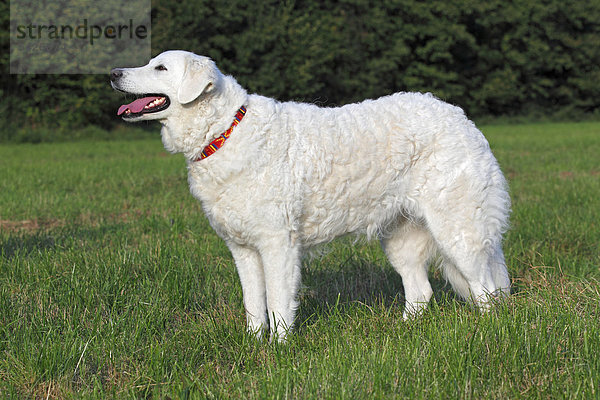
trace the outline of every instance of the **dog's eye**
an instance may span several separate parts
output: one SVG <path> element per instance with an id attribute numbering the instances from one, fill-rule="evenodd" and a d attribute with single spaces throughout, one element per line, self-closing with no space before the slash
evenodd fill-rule
<path id="1" fill-rule="evenodd" d="M 163 65 L 159 65 L 155 67 L 155 70 L 161 71 L 165 71 L 168 69 Z"/>

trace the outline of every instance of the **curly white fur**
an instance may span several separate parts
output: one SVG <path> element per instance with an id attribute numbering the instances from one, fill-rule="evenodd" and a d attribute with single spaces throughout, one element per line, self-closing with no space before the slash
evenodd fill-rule
<path id="1" fill-rule="evenodd" d="M 427 277 L 427 264 L 434 253 L 442 254 L 442 271 L 459 295 L 487 308 L 490 296 L 509 294 L 510 282 L 502 250 L 502 234 L 506 230 L 510 204 L 506 182 L 485 138 L 460 108 L 445 103 L 428 94 L 402 93 L 335 108 L 321 108 L 314 105 L 291 102 L 282 103 L 259 95 L 249 95 L 232 77 L 222 75 L 210 59 L 181 51 L 171 51 L 161 54 L 144 67 L 118 70 L 122 76 L 112 82 L 117 89 L 133 93 L 164 93 L 172 102 L 166 110 L 129 119 L 158 119 L 163 124 L 162 139 L 168 151 L 183 153 L 188 161 L 189 183 L 192 194 L 200 201 L 213 228 L 227 243 L 235 260 L 241 281 L 249 330 L 261 332 L 268 326 L 282 340 L 294 321 L 300 277 L 300 257 L 304 249 L 349 233 L 360 233 L 379 238 L 392 265 L 402 277 L 406 297 L 405 317 L 419 313 L 432 296 L 432 290 Z M 204 147 L 229 127 L 238 108 L 246 105 L 247 114 L 221 149 L 203 161 L 195 161 Z M 177 93 L 186 88 L 189 95 L 192 87 L 199 87 L 189 103 L 180 104 Z M 156 69 L 157 64 L 166 67 L 166 71 Z"/>

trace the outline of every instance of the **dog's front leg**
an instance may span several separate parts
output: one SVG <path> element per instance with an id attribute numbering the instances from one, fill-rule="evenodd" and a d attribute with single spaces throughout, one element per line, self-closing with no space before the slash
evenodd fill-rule
<path id="1" fill-rule="evenodd" d="M 227 243 L 234 259 L 241 283 L 246 314 L 248 331 L 254 333 L 260 338 L 268 325 L 266 296 L 265 279 L 263 267 L 259 253 L 255 250 L 248 247 L 240 246 L 234 243 Z"/>
<path id="2" fill-rule="evenodd" d="M 292 327 L 298 303 L 297 294 L 300 282 L 300 262 L 301 250 L 299 245 L 293 243 L 288 236 L 281 238 L 275 238 L 267 241 L 261 247 L 260 251 L 264 267 L 267 299 L 267 307 L 269 315 L 271 335 L 272 340 L 284 341 L 288 332 Z"/>

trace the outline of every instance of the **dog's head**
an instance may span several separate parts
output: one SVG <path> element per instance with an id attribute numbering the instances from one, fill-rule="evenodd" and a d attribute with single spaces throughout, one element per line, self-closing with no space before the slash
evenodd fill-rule
<path id="1" fill-rule="evenodd" d="M 154 58 L 145 66 L 134 68 L 116 68 L 111 71 L 110 78 L 112 87 L 119 91 L 136 96 L 136 100 L 120 107 L 117 114 L 122 116 L 124 120 L 133 122 L 144 120 L 167 119 L 172 115 L 176 115 L 185 107 L 196 101 L 202 96 L 211 92 L 218 86 L 222 76 L 213 61 L 208 58 L 188 52 L 175 50 L 164 52 Z"/>

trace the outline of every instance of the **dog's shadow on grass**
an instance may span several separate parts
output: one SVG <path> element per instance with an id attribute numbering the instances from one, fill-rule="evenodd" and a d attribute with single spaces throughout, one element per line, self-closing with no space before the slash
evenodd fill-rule
<path id="1" fill-rule="evenodd" d="M 56 246 L 56 239 L 54 235 L 42 232 L 37 232 L 33 234 L 29 234 L 11 235 L 0 243 L 0 257 L 5 259 L 10 260 L 18 256 L 23 256 L 38 251 L 53 250 Z"/>
<path id="2" fill-rule="evenodd" d="M 110 225 L 106 225 L 96 228 L 90 228 L 74 225 L 49 229 L 42 229 L 29 232 L 24 230 L 11 232 L 0 241 L 0 258 L 8 260 L 12 260 L 18 257 L 23 257 L 31 254 L 52 251 L 72 246 L 81 246 L 85 242 L 101 240 L 110 235 L 114 235 L 117 231 L 122 230 L 125 224 L 114 224 Z"/>
<path id="3" fill-rule="evenodd" d="M 300 295 L 300 304 L 298 312 L 297 321 L 303 325 L 309 325 L 321 316 L 329 314 L 335 309 L 343 313 L 345 308 L 356 305 L 372 308 L 382 307 L 395 310 L 400 316 L 404 309 L 404 292 L 400 275 L 386 262 L 382 265 L 376 265 L 372 261 L 353 255 L 350 260 L 335 268 L 323 268 L 319 266 L 313 267 L 310 261 L 304 263 L 302 271 L 302 281 L 303 285 Z M 440 302 L 457 299 L 449 284 L 442 278 L 439 272 L 432 270 L 429 274 L 429 279 L 434 292 L 432 300 Z"/>

